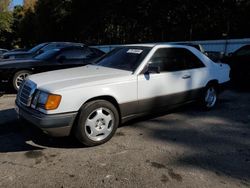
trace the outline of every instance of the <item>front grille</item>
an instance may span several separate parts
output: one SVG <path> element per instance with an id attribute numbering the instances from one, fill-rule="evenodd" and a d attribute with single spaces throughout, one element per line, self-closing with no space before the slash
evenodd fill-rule
<path id="1" fill-rule="evenodd" d="M 32 97 L 36 89 L 36 84 L 29 80 L 27 80 L 23 82 L 20 87 L 17 95 L 17 103 L 21 105 L 28 106 L 32 105 L 31 104 Z"/>

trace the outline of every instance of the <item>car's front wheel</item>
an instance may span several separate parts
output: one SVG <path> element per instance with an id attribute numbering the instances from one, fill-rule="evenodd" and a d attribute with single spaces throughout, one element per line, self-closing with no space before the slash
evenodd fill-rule
<path id="1" fill-rule="evenodd" d="M 115 132 L 119 124 L 119 115 L 117 110 L 113 104 L 107 101 L 103 100 L 97 100 L 85 104 L 81 109 L 79 117 L 77 124 L 76 123 L 75 135 L 80 142 L 87 146 L 94 146 L 102 144 L 106 142 L 111 139 Z"/>
<path id="2" fill-rule="evenodd" d="M 28 76 L 32 73 L 31 72 L 27 70 L 24 70 L 16 72 L 13 78 L 13 87 L 17 92 L 19 89 L 21 84 L 26 78 Z"/>

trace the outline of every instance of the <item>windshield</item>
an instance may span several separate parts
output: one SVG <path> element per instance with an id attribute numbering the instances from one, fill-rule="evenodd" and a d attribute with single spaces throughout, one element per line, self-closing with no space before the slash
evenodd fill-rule
<path id="1" fill-rule="evenodd" d="M 43 44 L 40 44 L 34 47 L 27 52 L 31 53 L 35 53 L 47 44 L 45 43 L 41 43 Z"/>
<path id="2" fill-rule="evenodd" d="M 70 45 L 67 43 L 52 43 L 47 45 L 40 49 L 44 52 L 49 51 L 50 50 L 62 48 Z"/>
<path id="3" fill-rule="evenodd" d="M 34 57 L 34 59 L 41 60 L 47 60 L 52 58 L 57 55 L 57 54 L 59 51 L 59 49 L 53 49 L 55 50 L 51 50 L 38 55 Z"/>
<path id="4" fill-rule="evenodd" d="M 135 71 L 138 66 L 139 66 L 141 62 L 146 56 L 151 49 L 150 47 L 121 47 L 123 48 L 119 48 L 115 49 L 106 55 L 97 62 L 96 61 L 96 65 L 112 68 L 125 70 L 130 71 Z"/>

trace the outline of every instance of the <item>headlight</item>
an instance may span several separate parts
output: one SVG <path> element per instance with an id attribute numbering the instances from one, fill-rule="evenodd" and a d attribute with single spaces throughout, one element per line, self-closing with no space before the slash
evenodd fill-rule
<path id="1" fill-rule="evenodd" d="M 59 105 L 61 100 L 61 96 L 60 95 L 52 94 L 45 92 L 37 90 L 32 101 L 31 107 L 39 109 L 39 108 L 47 110 L 53 110 L 57 109 Z"/>
<path id="2" fill-rule="evenodd" d="M 49 94 L 44 92 L 40 92 L 37 103 L 39 104 L 37 105 L 45 105 L 48 99 Z"/>

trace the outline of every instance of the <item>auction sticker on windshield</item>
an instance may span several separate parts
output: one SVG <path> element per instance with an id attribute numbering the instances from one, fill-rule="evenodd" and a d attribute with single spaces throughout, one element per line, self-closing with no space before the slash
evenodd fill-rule
<path id="1" fill-rule="evenodd" d="M 140 49 L 129 49 L 127 52 L 127 53 L 140 54 L 144 51 Z"/>

